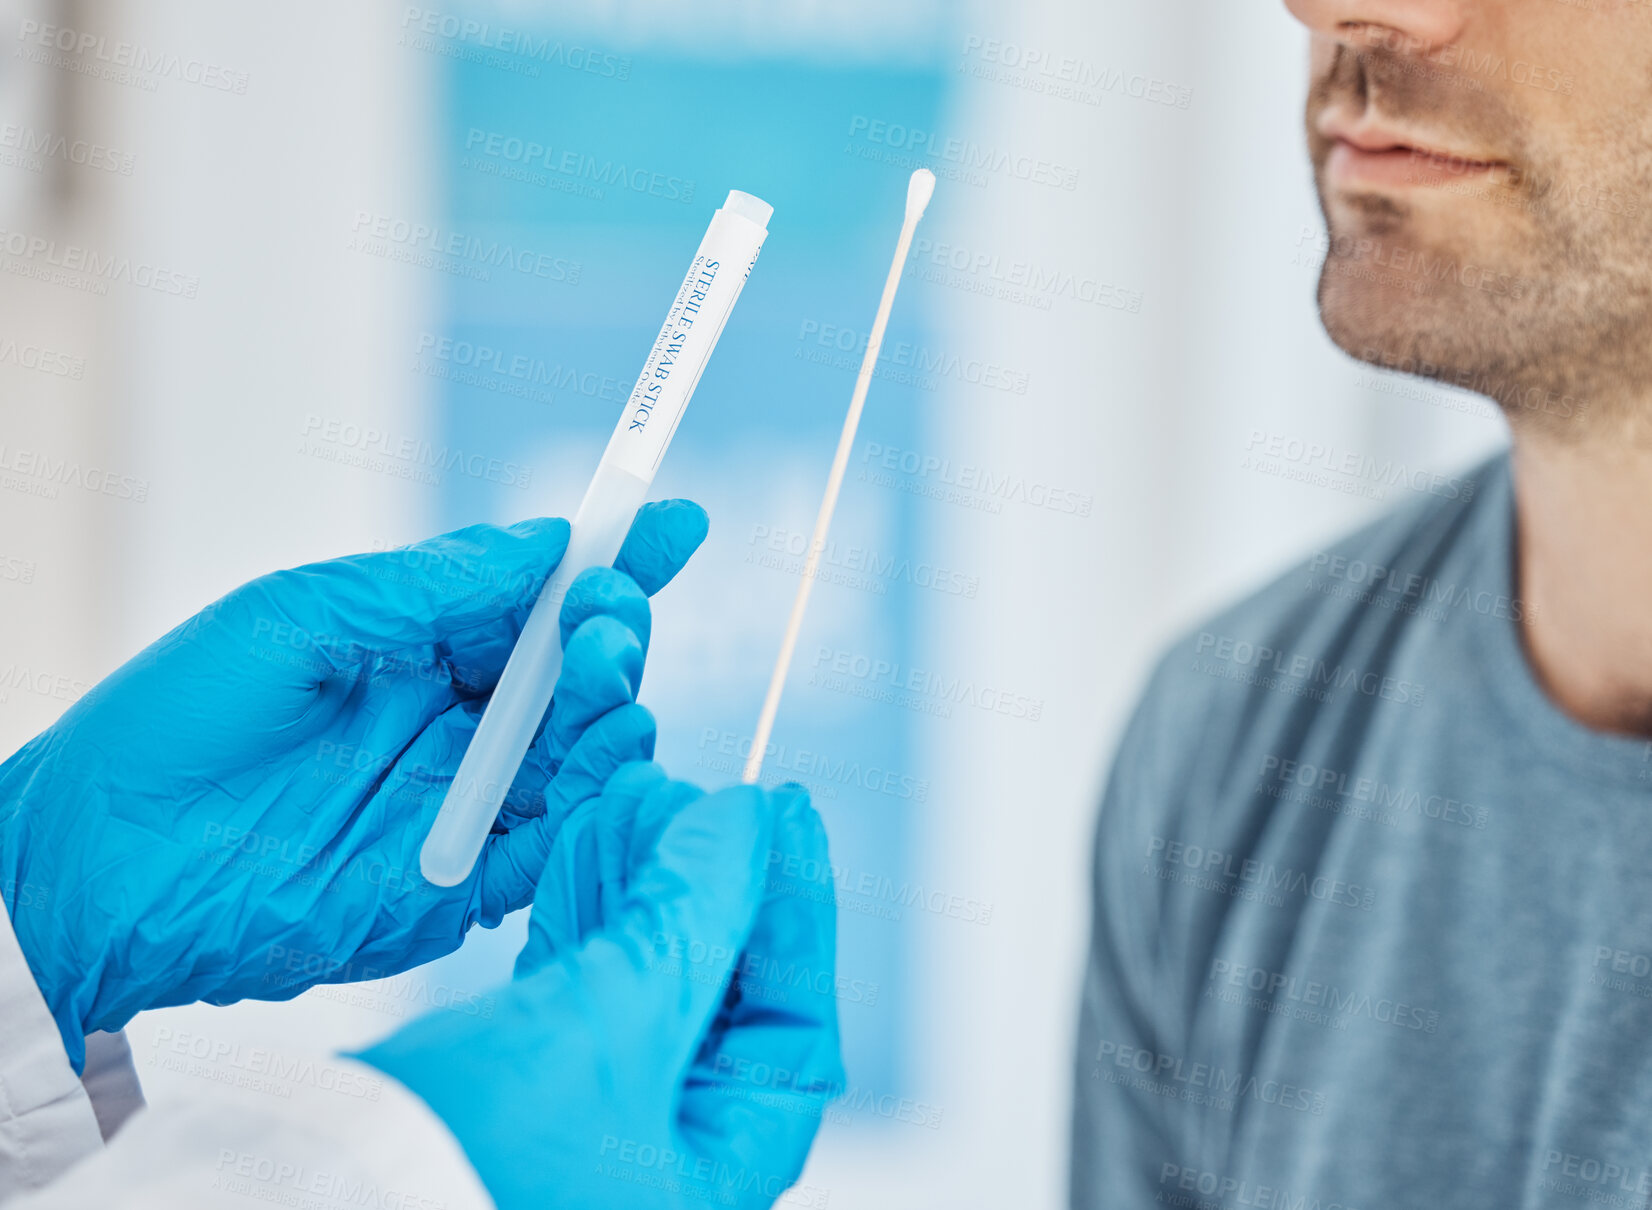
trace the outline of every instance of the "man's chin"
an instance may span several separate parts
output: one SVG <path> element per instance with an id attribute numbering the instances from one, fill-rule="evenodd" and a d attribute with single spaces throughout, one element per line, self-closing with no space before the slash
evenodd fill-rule
<path id="1" fill-rule="evenodd" d="M 1452 318 L 1419 280 L 1376 266 L 1330 256 L 1321 272 L 1318 299 L 1321 322 L 1332 341 L 1348 355 L 1369 363 L 1387 366 L 1448 367 L 1464 354 L 1453 332 Z"/>
<path id="2" fill-rule="evenodd" d="M 1351 357 L 1370 365 L 1479 394 L 1496 403 L 1515 427 L 1577 440 L 1602 414 L 1591 385 L 1566 369 L 1567 359 L 1544 356 L 1529 338 L 1536 329 L 1490 299 L 1459 290 L 1419 289 L 1414 280 L 1383 274 L 1381 267 L 1329 256 L 1320 279 L 1319 308 L 1322 325 L 1333 342 Z M 1542 307 L 1528 298 L 1526 307 Z"/>
<path id="3" fill-rule="evenodd" d="M 1371 207 L 1355 222 L 1334 224 L 1320 275 L 1317 300 L 1323 325 L 1335 344 L 1356 358 L 1389 366 L 1410 362 L 1442 367 L 1442 373 L 1498 369 L 1505 373 L 1522 359 L 1522 350 L 1512 345 L 1512 331 L 1523 330 L 1537 293 L 1537 282 L 1502 266 L 1507 259 L 1492 254 L 1485 241 L 1412 209 Z M 1452 227 L 1438 238 L 1426 238 L 1422 228 Z"/>

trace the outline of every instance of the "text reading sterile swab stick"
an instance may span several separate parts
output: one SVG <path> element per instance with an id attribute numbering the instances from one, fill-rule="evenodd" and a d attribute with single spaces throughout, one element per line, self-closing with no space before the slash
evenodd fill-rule
<path id="1" fill-rule="evenodd" d="M 934 191 L 935 177 L 929 169 L 918 169 L 909 180 L 904 221 L 835 454 L 801 578 L 742 776 L 744 784 L 757 783 L 778 709 L 780 699 L 846 470 L 865 400 L 915 229 Z"/>

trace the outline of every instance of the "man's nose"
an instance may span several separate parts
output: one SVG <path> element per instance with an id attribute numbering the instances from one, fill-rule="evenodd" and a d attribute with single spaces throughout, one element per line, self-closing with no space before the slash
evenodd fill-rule
<path id="1" fill-rule="evenodd" d="M 1400 54 L 1424 54 L 1457 41 L 1467 18 L 1467 8 L 1478 0 L 1285 0 L 1288 10 L 1313 32 L 1360 48 L 1385 48 Z"/>

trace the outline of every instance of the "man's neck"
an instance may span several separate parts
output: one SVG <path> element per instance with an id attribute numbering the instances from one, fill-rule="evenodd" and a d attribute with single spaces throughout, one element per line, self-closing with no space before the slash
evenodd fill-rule
<path id="1" fill-rule="evenodd" d="M 1573 445 L 1543 434 L 1516 432 L 1513 457 L 1517 526 L 1518 592 L 1529 618 L 1523 634 L 1526 653 L 1547 693 L 1565 713 L 1593 729 L 1652 737 L 1652 448 L 1592 439 Z"/>

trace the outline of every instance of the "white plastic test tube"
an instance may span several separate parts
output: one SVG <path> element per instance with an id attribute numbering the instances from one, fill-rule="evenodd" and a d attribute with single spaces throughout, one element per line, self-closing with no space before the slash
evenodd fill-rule
<path id="1" fill-rule="evenodd" d="M 569 547 L 532 609 L 423 847 L 419 864 L 424 878 L 437 886 L 455 886 L 469 875 L 549 704 L 562 666 L 560 613 L 571 582 L 583 569 L 612 565 L 763 244 L 773 207 L 749 194 L 732 190 L 710 223 L 573 520 Z"/>

